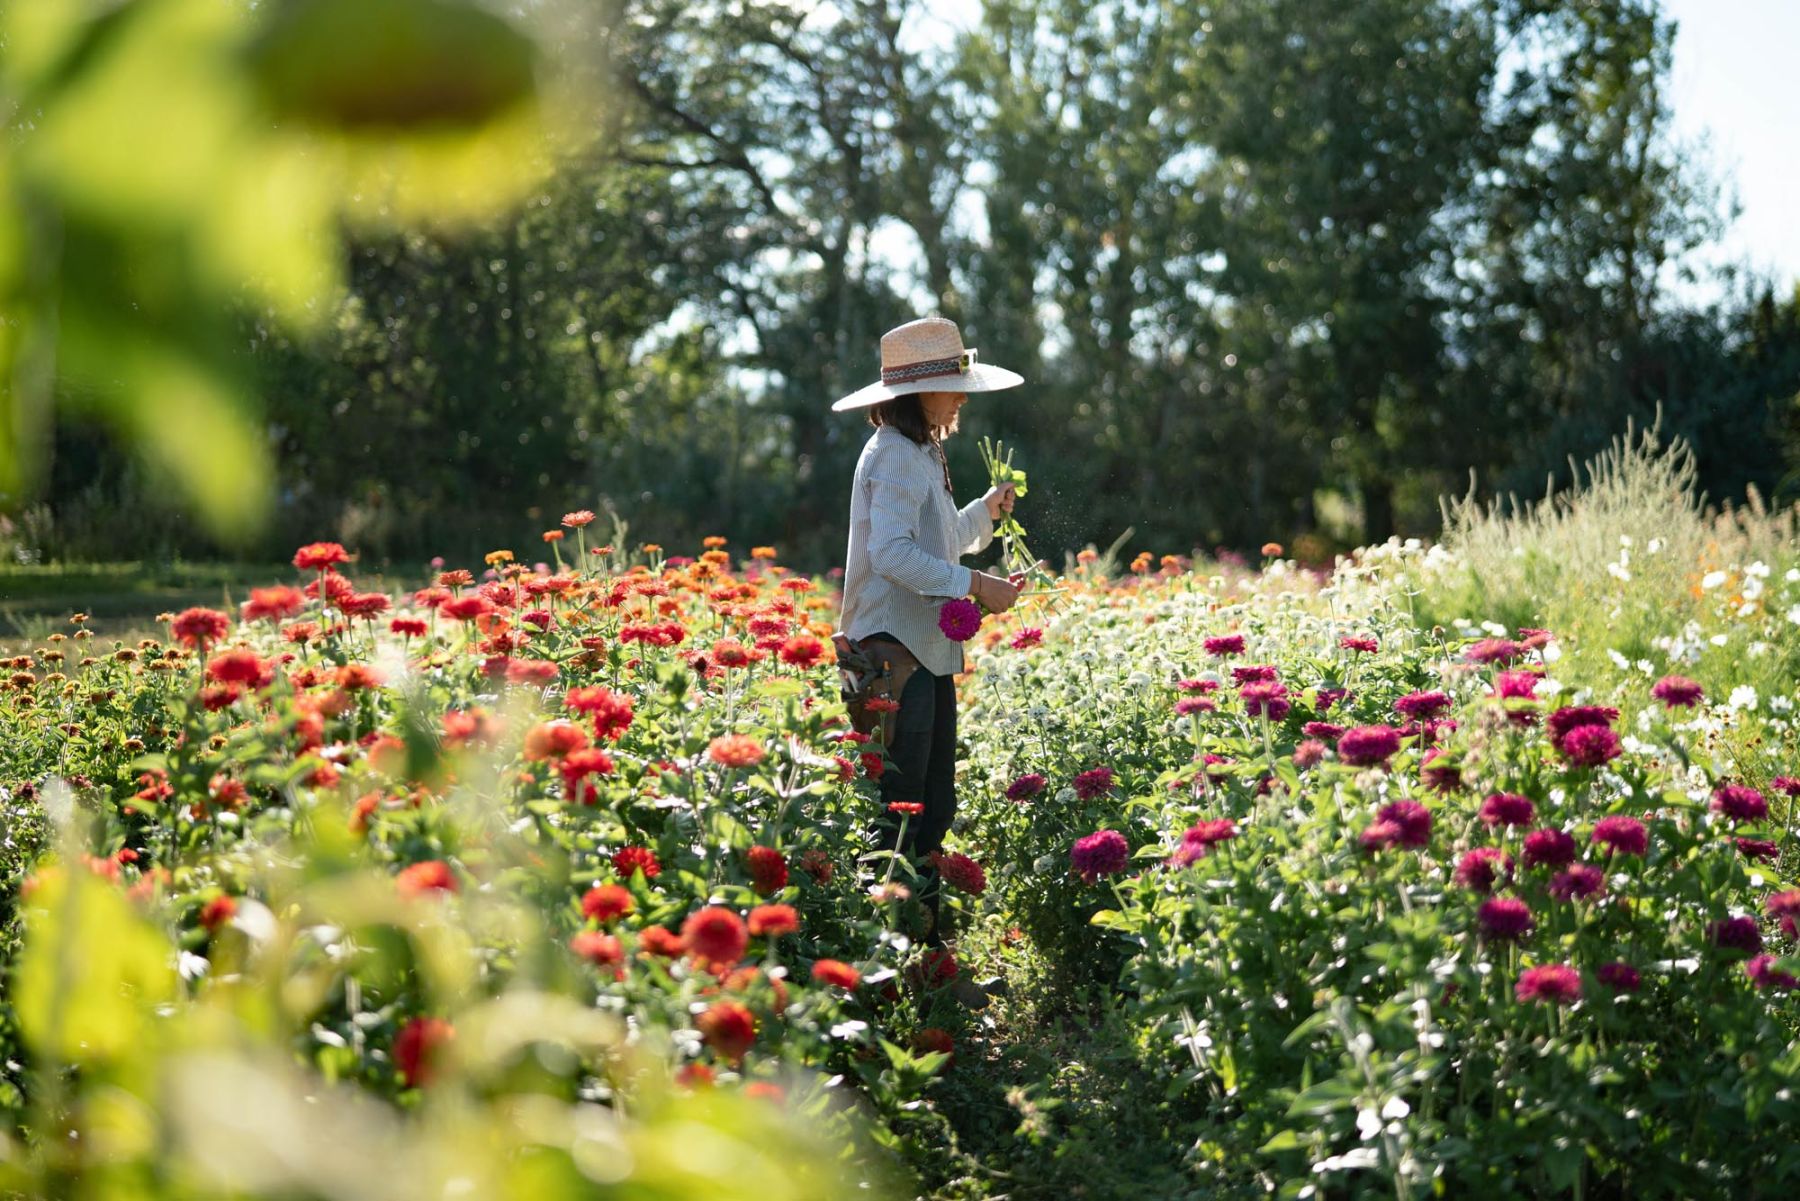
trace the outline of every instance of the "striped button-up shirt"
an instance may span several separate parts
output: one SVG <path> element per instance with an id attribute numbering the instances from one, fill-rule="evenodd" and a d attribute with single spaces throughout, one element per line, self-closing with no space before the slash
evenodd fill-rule
<path id="1" fill-rule="evenodd" d="M 856 467 L 851 500 L 849 537 L 843 589 L 842 632 L 854 640 L 882 631 L 893 634 L 933 675 L 951 675 L 964 670 L 962 646 L 943 635 L 937 620 L 944 599 L 968 595 L 973 573 L 956 560 L 984 549 L 992 542 L 994 523 L 982 499 L 957 509 L 949 488 L 940 446 L 916 444 L 896 429 L 884 425 L 868 439 Z"/>

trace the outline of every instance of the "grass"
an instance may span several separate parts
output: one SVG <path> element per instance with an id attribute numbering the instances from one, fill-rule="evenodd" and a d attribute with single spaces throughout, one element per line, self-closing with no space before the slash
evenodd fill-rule
<path id="1" fill-rule="evenodd" d="M 1510 496 L 1484 505 L 1468 498 L 1444 504 L 1443 556 L 1412 569 L 1419 626 L 1455 628 L 1473 619 L 1493 619 L 1511 627 L 1536 626 L 1551 629 L 1582 678 L 1604 679 L 1619 671 L 1681 670 L 1708 683 L 1750 684 L 1763 695 L 1791 692 L 1799 663 L 1783 648 L 1760 648 L 1733 634 L 1737 618 L 1782 601 L 1794 588 L 1784 577 L 1800 560 L 1795 511 L 1769 511 L 1754 493 L 1743 507 L 1712 507 L 1696 489 L 1693 453 L 1679 441 L 1663 444 L 1655 428 L 1625 434 L 1578 471 L 1576 487 L 1527 505 Z M 1671 654 L 1671 645 L 1682 640 L 1698 644 L 1686 658 Z M 1707 640 L 1722 632 L 1723 645 Z"/>

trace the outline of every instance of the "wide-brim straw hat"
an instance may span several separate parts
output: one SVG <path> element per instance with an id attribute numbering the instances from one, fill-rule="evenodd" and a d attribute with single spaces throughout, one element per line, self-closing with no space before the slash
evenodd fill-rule
<path id="1" fill-rule="evenodd" d="M 885 333 L 881 340 L 881 379 L 832 403 L 832 411 L 840 412 L 874 405 L 898 397 L 919 392 L 940 391 L 975 393 L 1009 389 L 1024 383 L 1023 377 L 1007 369 L 978 362 L 976 348 L 964 348 L 957 324 L 945 318 L 927 318 L 909 322 Z"/>

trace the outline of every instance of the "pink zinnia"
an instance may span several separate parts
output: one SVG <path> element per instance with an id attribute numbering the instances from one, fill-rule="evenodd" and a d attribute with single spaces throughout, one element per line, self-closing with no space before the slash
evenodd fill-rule
<path id="1" fill-rule="evenodd" d="M 1619 735 L 1609 727 L 1596 725 L 1583 725 L 1570 730 L 1557 745 L 1566 759 L 1576 766 L 1597 767 L 1618 757 L 1622 750 Z"/>
<path id="2" fill-rule="evenodd" d="M 1128 860 L 1128 845 L 1123 835 L 1115 830 L 1101 830 L 1079 839 L 1072 845 L 1071 856 L 1073 867 L 1084 881 L 1091 884 L 1102 875 L 1115 874 L 1124 870 Z"/>
<path id="3" fill-rule="evenodd" d="M 1520 939 L 1530 934 L 1534 927 L 1535 921 L 1527 904 L 1518 898 L 1508 897 L 1494 897 L 1482 902 L 1477 912 L 1477 920 L 1484 935 L 1489 938 L 1508 940 Z"/>
<path id="4" fill-rule="evenodd" d="M 1669 675 L 1658 680 L 1651 688 L 1652 697 L 1663 702 L 1667 709 L 1678 707 L 1694 707 L 1704 698 L 1703 688 L 1696 682 L 1680 675 Z"/>
<path id="5" fill-rule="evenodd" d="M 1785 776 L 1777 776 L 1771 782 L 1771 787 L 1789 797 L 1800 797 L 1800 778 Z"/>
<path id="6" fill-rule="evenodd" d="M 1530 832 L 1523 841 L 1523 861 L 1526 867 L 1541 865 L 1556 867 L 1565 865 L 1572 861 L 1576 853 L 1576 844 L 1572 836 L 1563 830 L 1552 828 L 1545 828 Z"/>
<path id="7" fill-rule="evenodd" d="M 1745 973 L 1758 990 L 1772 989 L 1791 990 L 1800 987 L 1800 981 L 1791 974 L 1773 967 L 1778 958 L 1772 954 L 1762 953 L 1756 955 L 1745 963 Z"/>
<path id="8" fill-rule="evenodd" d="M 1419 848 L 1428 845 L 1432 827 L 1431 813 L 1419 802 L 1406 799 L 1391 802 L 1380 809 L 1377 815 L 1378 822 L 1390 823 L 1398 829 L 1397 845 L 1408 848 Z"/>
<path id="9" fill-rule="evenodd" d="M 1595 972 L 1596 978 L 1614 992 L 1636 992 L 1642 983 L 1639 972 L 1631 965 L 1622 961 L 1614 961 L 1601 965 Z"/>
<path id="10" fill-rule="evenodd" d="M 1495 793 L 1488 796 L 1483 802 L 1479 812 L 1480 820 L 1491 826 L 1523 826 L 1531 824 L 1535 817 L 1535 806 L 1529 798 L 1517 794 Z"/>
<path id="11" fill-rule="evenodd" d="M 1800 927 L 1795 919 L 1800 918 L 1800 890 L 1791 890 L 1771 895 L 1765 902 L 1765 908 L 1770 915 L 1779 918 L 1782 931 L 1789 938 L 1800 937 Z"/>
<path id="12" fill-rule="evenodd" d="M 1245 653 L 1245 640 L 1241 634 L 1232 634 L 1205 638 L 1203 642 L 1203 648 L 1207 654 L 1220 657 Z"/>
<path id="13" fill-rule="evenodd" d="M 1485 664 L 1506 663 L 1521 657 L 1524 649 L 1519 644 L 1507 639 L 1488 638 L 1477 641 L 1464 650 L 1464 656 L 1468 661 Z"/>
<path id="14" fill-rule="evenodd" d="M 1359 836 L 1359 841 L 1364 852 L 1372 853 L 1389 848 L 1397 843 L 1401 835 L 1401 827 L 1396 823 L 1385 821 L 1378 821 L 1363 830 Z"/>
<path id="15" fill-rule="evenodd" d="M 1180 716 L 1190 716 L 1215 711 L 1217 706 L 1215 702 L 1209 698 L 1202 696 L 1186 696 L 1178 699 L 1174 706 L 1176 714 Z"/>
<path id="16" fill-rule="evenodd" d="M 1357 727 L 1344 732 L 1337 741 L 1337 752 L 1342 762 L 1355 766 L 1370 766 L 1384 763 L 1399 750 L 1400 732 L 1392 727 L 1383 724 Z"/>
<path id="17" fill-rule="evenodd" d="M 938 622 L 939 629 L 949 639 L 959 643 L 969 641 L 978 631 L 982 621 L 982 610 L 974 601 L 964 598 L 955 598 L 945 602 L 940 610 Z"/>
<path id="18" fill-rule="evenodd" d="M 1495 679 L 1495 687 L 1489 695 L 1505 704 L 1509 701 L 1537 701 L 1535 690 L 1541 677 L 1536 672 L 1524 670 L 1510 670 L 1499 672 Z M 1535 725 L 1539 715 L 1535 708 L 1527 706 L 1507 706 L 1507 719 L 1515 725 Z"/>
<path id="19" fill-rule="evenodd" d="M 1459 859 L 1453 878 L 1459 886 L 1484 894 L 1491 892 L 1496 884 L 1503 881 L 1511 875 L 1511 858 L 1502 849 L 1491 847 L 1480 847 L 1467 852 Z"/>
<path id="20" fill-rule="evenodd" d="M 1721 785 L 1713 794 L 1711 808 L 1734 822 L 1760 820 L 1767 815 L 1768 806 L 1763 794 L 1753 788 L 1740 785 Z"/>
<path id="21" fill-rule="evenodd" d="M 1113 786 L 1114 776 L 1111 768 L 1102 766 L 1077 774 L 1072 783 L 1077 796 L 1083 800 L 1091 800 L 1104 794 Z"/>
<path id="22" fill-rule="evenodd" d="M 1610 816 L 1598 820 L 1591 834 L 1591 841 L 1603 845 L 1611 852 L 1644 856 L 1648 842 L 1647 829 L 1639 820 L 1625 816 Z"/>
<path id="23" fill-rule="evenodd" d="M 1586 864 L 1574 864 L 1553 877 L 1549 886 L 1549 893 L 1556 899 L 1565 901 L 1585 899 L 1599 893 L 1604 885 L 1604 873 L 1596 867 Z"/>
<path id="24" fill-rule="evenodd" d="M 1321 721 L 1306 722 L 1302 727 L 1302 731 L 1307 737 L 1321 740 L 1328 743 L 1333 743 L 1346 732 L 1343 726 Z"/>
<path id="25" fill-rule="evenodd" d="M 1178 867 L 1186 867 L 1207 855 L 1216 844 L 1236 838 L 1238 830 L 1235 821 L 1226 818 L 1203 821 L 1185 831 L 1180 846 L 1170 858 L 1170 865 Z"/>
<path id="26" fill-rule="evenodd" d="M 1396 700 L 1393 705 L 1395 711 L 1414 721 L 1424 721 L 1435 717 L 1449 708 L 1451 701 L 1448 695 L 1441 690 L 1429 690 L 1410 693 Z"/>
<path id="27" fill-rule="evenodd" d="M 1327 748 L 1324 743 L 1315 739 L 1307 739 L 1297 745 L 1292 756 L 1292 760 L 1296 767 L 1303 770 L 1314 766 L 1323 760 Z"/>
<path id="28" fill-rule="evenodd" d="M 1515 988 L 1515 996 L 1521 1003 L 1546 1002 L 1558 1005 L 1570 1005 L 1582 997 L 1579 973 L 1567 965 L 1545 965 L 1527 969 L 1521 974 Z"/>
<path id="29" fill-rule="evenodd" d="M 1376 638 L 1363 636 L 1346 636 L 1341 638 L 1339 644 L 1341 648 L 1364 653 L 1375 653 L 1378 649 L 1378 642 Z"/>
<path id="30" fill-rule="evenodd" d="M 1041 628 L 1027 627 L 1022 629 L 1008 642 L 1011 648 L 1017 650 L 1028 650 L 1042 645 L 1044 632 Z"/>

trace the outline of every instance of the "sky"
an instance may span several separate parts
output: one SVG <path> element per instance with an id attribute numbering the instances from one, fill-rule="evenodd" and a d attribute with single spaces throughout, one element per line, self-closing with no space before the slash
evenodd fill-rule
<path id="1" fill-rule="evenodd" d="M 1665 10 L 1679 23 L 1670 88 L 1676 138 L 1702 160 L 1742 210 L 1709 261 L 1744 263 L 1785 289 L 1800 282 L 1800 64 L 1794 57 L 1800 46 L 1800 0 L 1664 0 Z M 980 10 L 974 0 L 926 0 L 927 15 L 910 32 L 921 40 L 948 40 L 957 28 L 965 28 Z M 894 245 L 877 247 L 905 259 L 904 235 L 894 233 Z"/>
<path id="2" fill-rule="evenodd" d="M 1723 252 L 1730 260 L 1743 261 L 1791 287 L 1800 276 L 1800 98 L 1795 50 L 1800 47 L 1800 0 L 1665 0 L 1666 9 L 1678 23 L 1672 78 L 1671 104 L 1679 137 L 1707 142 L 1706 159 L 1735 191 L 1742 212 L 1724 240 Z"/>

